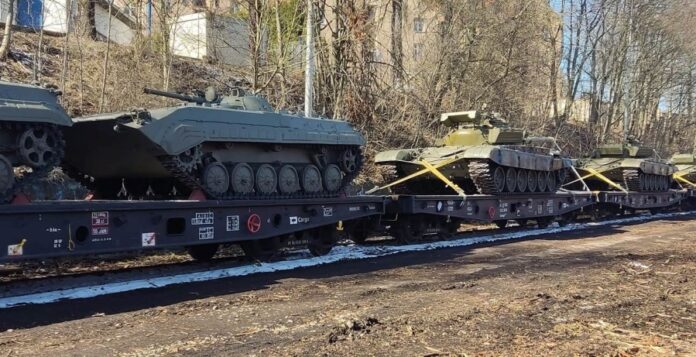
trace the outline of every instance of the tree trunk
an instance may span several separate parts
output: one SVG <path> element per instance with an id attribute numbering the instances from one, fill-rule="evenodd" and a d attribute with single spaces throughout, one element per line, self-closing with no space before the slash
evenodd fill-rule
<path id="1" fill-rule="evenodd" d="M 95 19 L 95 0 L 79 0 L 78 11 L 78 27 L 77 31 L 82 35 L 87 36 L 95 41 L 97 38 L 97 33 Z"/>
<path id="2" fill-rule="evenodd" d="M 2 41 L 0 45 L 0 60 L 6 59 L 9 52 L 11 42 L 12 30 L 12 26 L 14 18 L 14 6 L 15 0 L 9 0 L 9 5 L 8 12 L 5 19 L 5 24 L 4 35 Z"/>
<path id="3" fill-rule="evenodd" d="M 110 39 L 111 34 L 112 18 L 113 0 L 110 0 L 109 5 L 107 32 L 106 37 L 107 47 L 105 51 L 103 65 L 103 75 L 100 99 L 99 111 L 102 112 L 104 111 L 104 105 L 106 90 L 106 84 L 108 76 L 108 71 L 111 40 Z"/>
<path id="4" fill-rule="evenodd" d="M 392 60 L 392 76 L 393 84 L 396 85 L 400 83 L 403 78 L 402 74 L 403 60 L 402 40 L 403 12 L 403 5 L 402 0 L 392 0 L 391 34 Z"/>

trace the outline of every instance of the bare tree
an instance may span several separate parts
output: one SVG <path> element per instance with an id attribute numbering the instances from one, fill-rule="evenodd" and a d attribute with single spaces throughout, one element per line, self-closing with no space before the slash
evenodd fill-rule
<path id="1" fill-rule="evenodd" d="M 5 18 L 5 22 L 3 38 L 0 44 L 0 59 L 2 60 L 6 59 L 8 55 L 11 42 L 12 32 L 12 28 L 14 20 L 14 12 L 15 0 L 8 0 L 8 4 L 7 13 Z"/>

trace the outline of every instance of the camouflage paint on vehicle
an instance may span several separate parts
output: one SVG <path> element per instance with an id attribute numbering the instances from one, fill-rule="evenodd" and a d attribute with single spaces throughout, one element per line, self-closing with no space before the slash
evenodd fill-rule
<path id="1" fill-rule="evenodd" d="M 670 190 L 672 174 L 676 171 L 676 167 L 655 157 L 655 153 L 652 148 L 640 145 L 636 140 L 630 139 L 626 144 L 608 144 L 599 146 L 589 158 L 577 160 L 577 171 L 583 176 L 590 176 L 585 181 L 591 190 L 612 190 L 616 189 L 592 174 L 592 170 L 600 173 L 610 180 L 622 186 L 629 191 L 646 192 L 657 192 Z"/>
<path id="2" fill-rule="evenodd" d="M 692 154 L 674 154 L 670 160 L 670 163 L 676 166 L 677 170 L 676 174 L 682 177 L 692 183 L 696 183 L 696 155 Z"/>
<path id="3" fill-rule="evenodd" d="M 555 191 L 564 180 L 571 162 L 553 153 L 554 139 L 528 137 L 523 130 L 511 128 L 506 121 L 495 114 L 483 113 L 475 111 L 442 114 L 440 123 L 453 129 L 435 146 L 413 149 L 390 150 L 378 153 L 375 159 L 376 164 L 393 166 L 397 177 L 404 177 L 422 169 L 421 160 L 434 165 L 453 160 L 453 162 L 439 169 L 447 178 L 456 183 L 469 194 L 508 194 L 517 193 Z M 443 183 L 430 174 L 417 177 L 396 188 L 397 192 L 414 194 L 441 193 L 452 193 L 451 189 L 445 188 Z"/>

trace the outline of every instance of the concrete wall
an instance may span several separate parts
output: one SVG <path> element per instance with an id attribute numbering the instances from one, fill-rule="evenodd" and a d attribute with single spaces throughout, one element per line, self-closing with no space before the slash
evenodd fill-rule
<path id="1" fill-rule="evenodd" d="M 228 17 L 220 16 L 206 17 L 205 13 L 196 13 L 181 16 L 171 31 L 172 50 L 174 54 L 179 56 L 200 59 L 209 59 L 233 66 L 247 66 L 250 64 L 249 37 L 247 22 Z M 265 47 L 265 36 L 263 42 Z"/>
<path id="2" fill-rule="evenodd" d="M 7 12 L 9 8 L 9 0 L 0 0 L 0 24 L 4 24 L 5 22 L 5 17 L 7 16 Z"/>
<path id="3" fill-rule="evenodd" d="M 179 56 L 199 59 L 203 59 L 207 54 L 207 20 L 204 13 L 195 13 L 181 16 L 173 27 L 171 33 L 171 42 L 172 53 Z"/>
<path id="4" fill-rule="evenodd" d="M 43 26 L 44 30 L 59 33 L 67 33 L 68 29 L 68 10 L 67 8 L 68 4 L 66 0 L 44 0 L 43 21 Z"/>
<path id="5" fill-rule="evenodd" d="M 124 45 L 130 44 L 135 36 L 135 30 L 130 27 L 113 15 L 111 21 L 111 30 L 109 33 L 109 9 L 98 5 L 95 8 L 95 25 L 97 32 L 105 38 L 110 34 L 109 38 L 112 42 Z M 112 11 L 116 11 L 115 7 Z"/>
<path id="6" fill-rule="evenodd" d="M 210 58 L 225 64 L 237 66 L 248 66 L 251 64 L 249 46 L 249 32 L 247 23 L 243 21 L 227 17 L 215 16 L 212 20 L 208 22 L 208 55 Z"/>

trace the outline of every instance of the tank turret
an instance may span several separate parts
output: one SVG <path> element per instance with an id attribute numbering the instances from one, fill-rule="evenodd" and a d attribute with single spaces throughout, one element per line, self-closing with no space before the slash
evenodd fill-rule
<path id="1" fill-rule="evenodd" d="M 443 145 L 456 146 L 468 146 L 488 144 L 492 145 L 515 144 L 523 144 L 524 140 L 524 131 L 510 127 L 506 120 L 494 113 L 484 113 L 476 111 L 464 111 L 466 112 L 448 113 L 442 114 L 440 122 L 445 125 L 453 128 L 442 140 Z"/>

